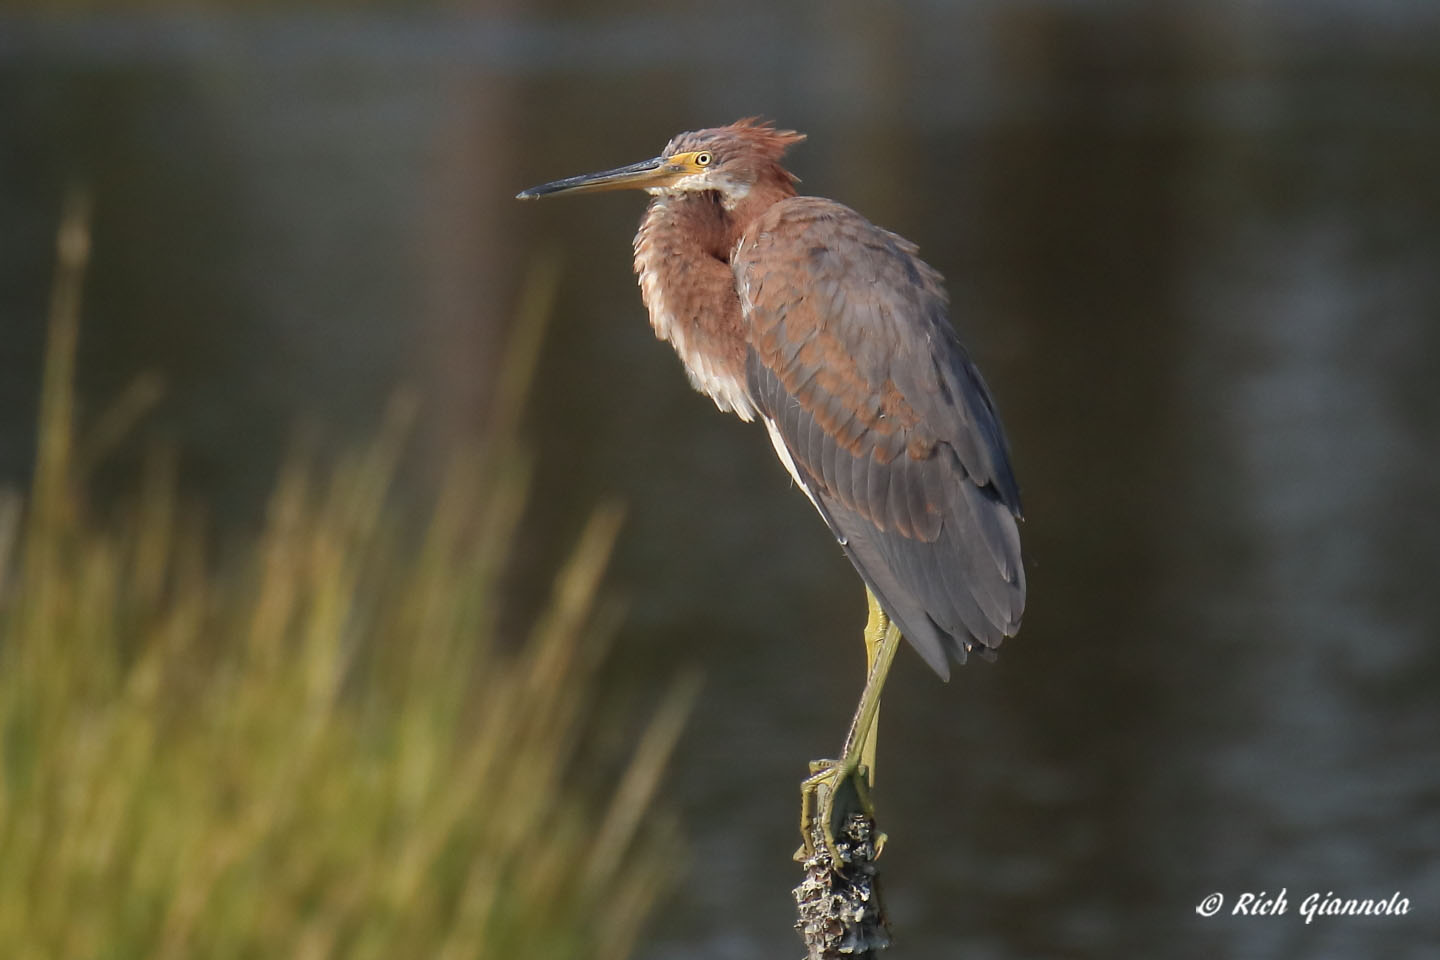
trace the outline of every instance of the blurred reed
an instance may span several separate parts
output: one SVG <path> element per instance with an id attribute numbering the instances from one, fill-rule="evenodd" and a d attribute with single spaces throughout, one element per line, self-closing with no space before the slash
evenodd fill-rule
<path id="1" fill-rule="evenodd" d="M 592 610 L 620 516 L 614 507 L 596 512 L 557 578 L 551 599 L 522 643 L 497 638 L 497 586 L 524 502 L 528 466 L 513 437 L 546 306 L 542 294 L 530 298 L 488 448 L 458 453 L 419 532 L 394 508 L 392 484 L 415 405 L 398 400 L 373 444 L 325 471 L 296 458 L 282 470 L 259 537 L 220 564 L 210 556 L 194 513 L 179 507 L 172 456 L 153 456 L 135 503 L 101 525 L 86 512 L 82 469 L 116 440 L 156 391 L 144 384 L 76 441 L 73 378 L 89 232 L 84 198 L 75 197 L 62 218 L 34 482 L 27 502 L 0 495 L 0 941 L 6 958 L 622 958 L 674 869 L 675 830 L 645 814 L 694 692 L 693 681 L 674 685 L 606 800 L 576 786 L 572 775 L 605 639 Z"/>

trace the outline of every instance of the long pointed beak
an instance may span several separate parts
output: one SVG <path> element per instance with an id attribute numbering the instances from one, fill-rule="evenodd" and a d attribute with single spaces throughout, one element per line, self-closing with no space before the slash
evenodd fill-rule
<path id="1" fill-rule="evenodd" d="M 516 198 L 526 200 L 562 193 L 584 193 L 631 188 L 640 189 L 650 186 L 663 186 L 684 175 L 686 171 L 669 163 L 667 157 L 662 156 L 606 171 L 581 175 L 550 182 L 517 193 Z"/>

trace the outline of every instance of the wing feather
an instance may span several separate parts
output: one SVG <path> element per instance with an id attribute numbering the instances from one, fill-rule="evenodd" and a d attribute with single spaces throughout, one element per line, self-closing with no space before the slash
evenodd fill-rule
<path id="1" fill-rule="evenodd" d="M 947 655 L 960 663 L 977 643 L 985 653 L 1017 631 L 1023 612 L 1026 589 L 1017 522 L 1022 512 L 1005 440 L 991 395 L 950 325 L 941 277 L 917 257 L 915 245 L 879 228 L 840 204 L 816 198 L 794 198 L 775 204 L 743 237 L 732 258 L 747 330 L 747 386 L 806 491 L 881 604 L 932 668 L 947 676 Z"/>

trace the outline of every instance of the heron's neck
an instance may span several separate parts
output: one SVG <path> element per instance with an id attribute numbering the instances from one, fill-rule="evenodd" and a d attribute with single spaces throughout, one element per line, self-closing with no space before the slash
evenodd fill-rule
<path id="1" fill-rule="evenodd" d="M 726 262 L 747 229 L 774 204 L 796 195 L 792 178 L 777 164 L 773 170 L 759 177 L 744 196 L 735 200 L 726 212 L 726 234 L 724 244 Z"/>
<path id="2" fill-rule="evenodd" d="M 651 203 L 642 222 L 637 244 L 643 236 L 664 237 L 664 246 L 673 251 L 685 250 L 708 255 L 727 262 L 748 227 L 775 203 L 795 195 L 793 180 L 778 164 L 774 169 L 761 176 L 741 195 L 722 196 L 716 191 L 668 193 L 656 197 Z"/>
<path id="3" fill-rule="evenodd" d="M 668 251 L 695 256 L 704 255 L 728 261 L 731 212 L 725 209 L 718 195 L 713 192 L 696 192 L 658 197 L 649 205 L 641 226 L 641 233 L 655 236 Z"/>

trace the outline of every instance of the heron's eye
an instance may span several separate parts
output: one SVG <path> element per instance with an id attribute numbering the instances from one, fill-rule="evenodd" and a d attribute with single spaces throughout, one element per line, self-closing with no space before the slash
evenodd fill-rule
<path id="1" fill-rule="evenodd" d="M 708 152 L 701 152 L 696 155 L 693 162 L 698 166 L 704 167 L 710 165 L 713 156 Z"/>

